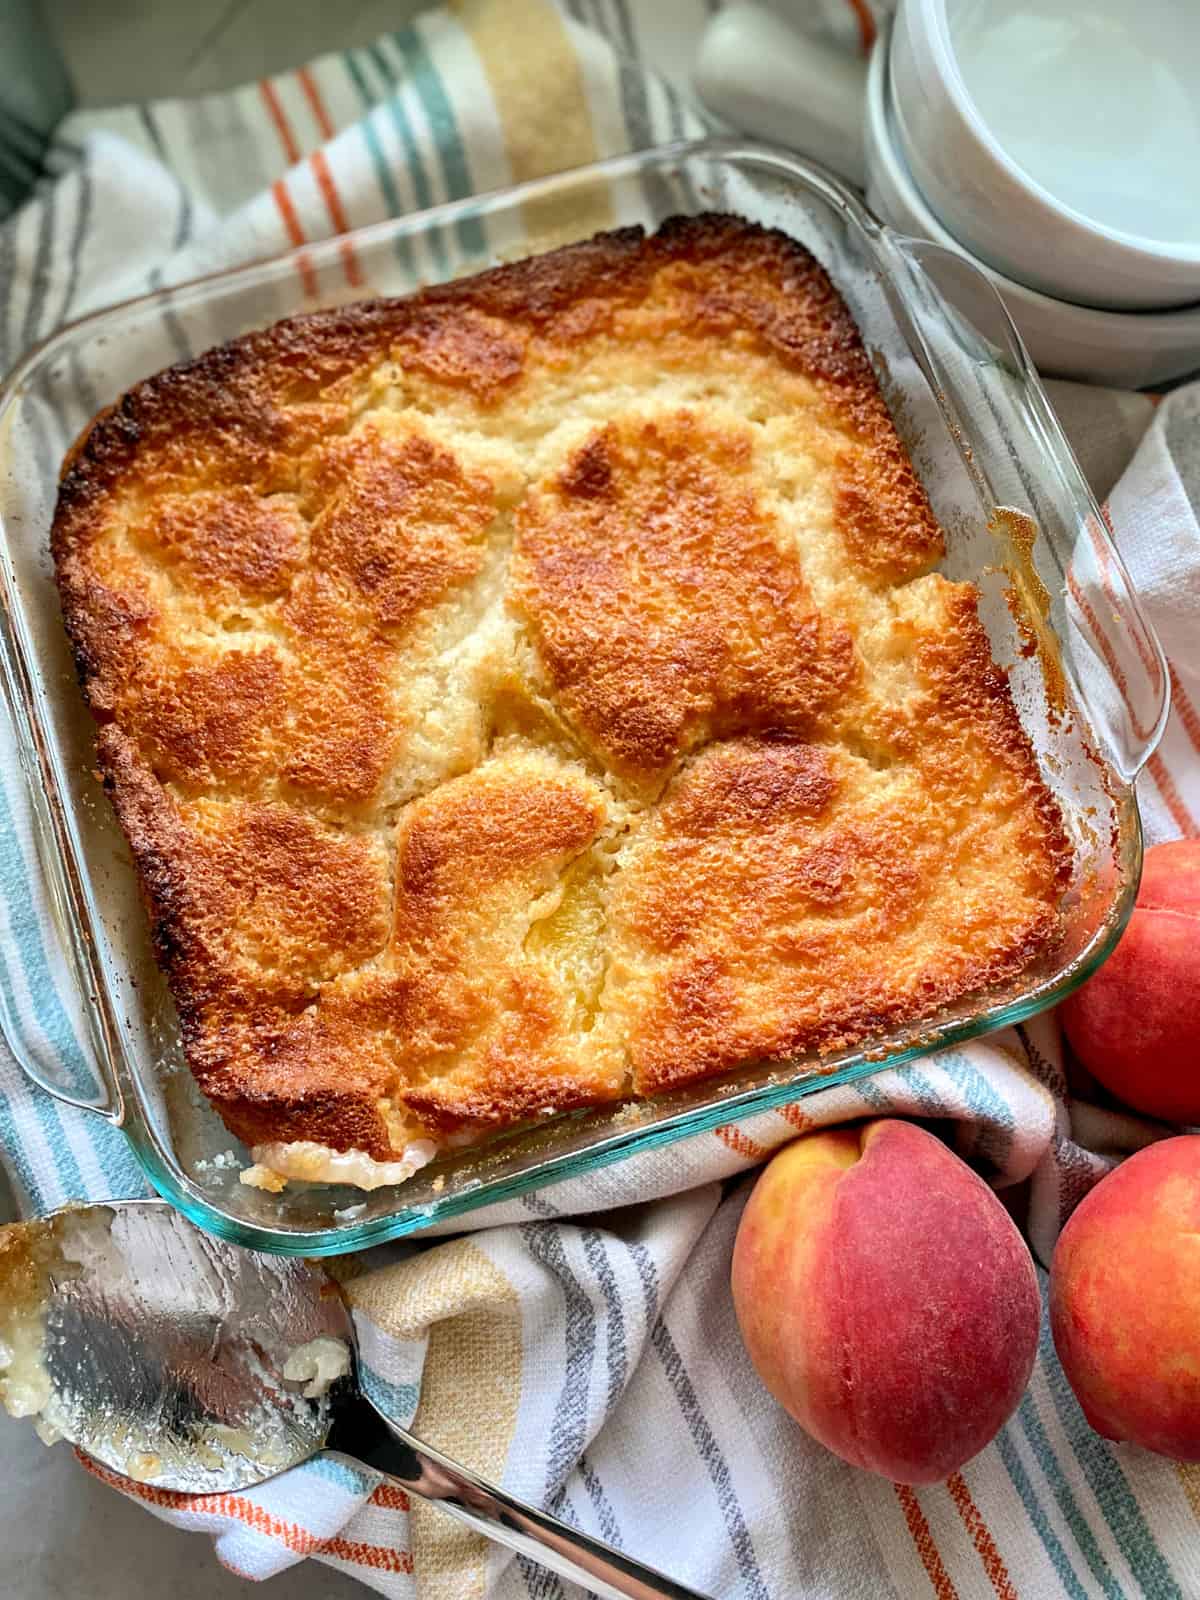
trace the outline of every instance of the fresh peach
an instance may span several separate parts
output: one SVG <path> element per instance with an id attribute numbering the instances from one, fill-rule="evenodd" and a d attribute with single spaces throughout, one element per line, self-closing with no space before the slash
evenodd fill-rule
<path id="1" fill-rule="evenodd" d="M 928 1131 L 899 1120 L 884 1120 L 807 1135 L 786 1147 L 769 1162 L 748 1200 L 734 1248 L 732 1283 L 737 1315 L 749 1354 L 768 1389 L 804 1429 L 850 1463 L 912 1485 L 942 1480 L 985 1446 L 1017 1405 L 1035 1359 L 1040 1306 L 1035 1270 L 1027 1248 L 1009 1215 L 984 1181 Z"/>
<path id="2" fill-rule="evenodd" d="M 1200 1461 L 1200 1136 L 1190 1135 L 1163 1140 L 1131 1156 L 1091 1191 L 1074 1212 L 1059 1238 L 1052 1262 L 1050 1294 L 1052 1332 L 1061 1363 L 1091 1426 L 1107 1438 L 1128 1441 L 1177 1460 Z"/>
<path id="3" fill-rule="evenodd" d="M 1182 840 L 1149 848 L 1132 918 L 1111 957 L 1059 1010 L 1069 1041 L 1083 1065 L 1117 1098 L 1144 1114 L 1183 1124 L 1200 1123 L 1200 1016 L 1195 999 L 1200 990 L 1200 840 Z"/>

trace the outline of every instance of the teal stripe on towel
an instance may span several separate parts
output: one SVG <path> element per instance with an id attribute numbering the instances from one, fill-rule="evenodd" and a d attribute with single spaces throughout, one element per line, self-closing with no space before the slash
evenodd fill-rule
<path id="1" fill-rule="evenodd" d="M 394 217 L 402 215 L 405 209 L 381 143 L 374 119 L 374 108 L 380 104 L 379 97 L 373 93 L 356 53 L 348 51 L 343 54 L 344 65 L 362 101 L 365 114 L 357 124 L 375 173 L 377 183 L 390 215 Z M 415 278 L 411 244 L 406 237 L 398 237 L 395 242 L 396 253 L 406 271 Z"/>
<path id="2" fill-rule="evenodd" d="M 346 51 L 341 59 L 367 113 L 357 124 L 367 150 L 379 189 L 383 197 L 390 216 L 399 215 L 403 208 L 389 167 L 369 112 L 378 104 L 378 97 L 373 94 L 354 53 Z"/>
<path id="3" fill-rule="evenodd" d="M 50 1152 L 57 1182 L 53 1188 L 36 1178 L 31 1167 L 21 1176 L 38 1211 L 50 1209 L 68 1199 L 88 1198 L 74 1153 L 69 1146 L 57 1103 L 30 1083 L 28 1091 L 29 1101 Z M 0 984 L 6 1012 L 15 1028 L 19 1026 L 19 1009 L 10 962 L 14 958 L 25 963 L 27 955 L 20 938 L 15 936 L 0 962 Z M 5 841 L 3 836 L 8 819 L 6 800 L 0 795 L 0 865 L 4 876 L 3 891 L 12 906 L 11 882 L 14 860 L 11 851 L 15 846 L 15 838 Z M 16 1155 L 16 1130 L 11 1106 L 7 1105 L 8 1136 L 5 1144 Z"/>
<path id="4" fill-rule="evenodd" d="M 56 1101 L 31 1084 L 28 1091 L 30 1104 L 50 1153 L 55 1177 L 53 1187 L 37 1179 L 32 1169 L 18 1169 L 36 1209 L 40 1212 L 53 1208 L 69 1199 L 89 1199 L 75 1156 L 68 1143 Z M 3 1096 L 6 1132 L 5 1145 L 16 1160 L 19 1146 L 14 1114 L 7 1096 Z M 0 981 L 7 1004 L 11 1007 L 13 999 L 7 966 L 0 965 Z"/>
<path id="5" fill-rule="evenodd" d="M 364 1363 L 360 1363 L 360 1377 L 364 1391 L 390 1418 L 401 1424 L 407 1424 L 415 1414 L 419 1399 L 419 1386 L 415 1383 L 395 1384 L 384 1378 L 374 1369 Z"/>
<path id="6" fill-rule="evenodd" d="M 0 1089 L 0 1151 L 11 1174 L 15 1175 L 27 1198 L 29 1214 L 41 1214 L 52 1207 L 29 1159 L 23 1140 L 19 1137 L 7 1095 Z"/>
<path id="7" fill-rule="evenodd" d="M 898 1079 L 915 1097 L 923 1113 L 934 1118 L 946 1116 L 948 1109 L 945 1101 L 925 1076 L 916 1063 L 906 1063 L 894 1069 Z"/>
<path id="8" fill-rule="evenodd" d="M 6 1004 L 15 1026 L 19 1026 L 16 987 L 9 963 L 18 960 L 39 1030 L 64 1067 L 69 1087 L 78 1095 L 92 1092 L 96 1080 L 71 1020 L 64 1007 L 50 965 L 38 917 L 29 915 L 30 905 L 25 878 L 27 866 L 5 792 L 0 787 L 0 886 L 11 914 L 16 909 L 24 925 L 13 929 L 14 940 L 0 959 Z M 111 1197 L 145 1192 L 145 1181 L 123 1135 L 106 1123 L 94 1118 L 84 1130 Z M 58 1106 L 31 1084 L 30 1091 L 58 1161 L 60 1154 L 66 1163 L 59 1174 L 73 1186 L 67 1191 L 70 1198 L 86 1198 L 82 1176 L 68 1141 Z"/>
<path id="9" fill-rule="evenodd" d="M 1017 1415 L 1033 1454 L 1048 1482 L 1065 1520 L 1097 1581 L 1110 1600 L 1122 1600 L 1121 1590 L 1072 1491 L 1050 1442 L 1031 1395 L 1027 1390 L 1020 1404 Z"/>
<path id="10" fill-rule="evenodd" d="M 399 85 L 398 76 L 384 48 L 374 44 L 367 52 L 371 60 L 391 90 L 386 104 L 402 148 L 419 210 L 433 205 L 434 196 Z M 444 275 L 449 269 L 444 244 L 438 231 L 432 235 L 431 246 L 439 272 Z"/>
<path id="11" fill-rule="evenodd" d="M 1182 1593 L 1156 1543 L 1135 1496 L 1110 1446 L 1088 1425 L 1066 1379 L 1053 1348 L 1048 1316 L 1044 1311 L 1039 1341 L 1040 1353 L 1053 1403 L 1078 1461 L 1118 1545 L 1150 1600 L 1182 1600 Z"/>
<path id="12" fill-rule="evenodd" d="M 1009 1435 L 1011 1423 L 1000 1431 L 995 1440 L 998 1452 L 1034 1529 L 1042 1543 L 1066 1594 L 1073 1600 L 1088 1600 L 1088 1596 L 1077 1575 L 1065 1549 L 1050 1523 L 1037 1497 L 1024 1466 Z"/>
<path id="13" fill-rule="evenodd" d="M 379 1480 L 379 1474 L 364 1466 L 357 1467 L 346 1461 L 327 1454 L 319 1454 L 304 1464 L 302 1470 L 306 1470 L 358 1498 L 367 1498 Z"/>
<path id="14" fill-rule="evenodd" d="M 1016 1131 L 1015 1119 L 1011 1106 L 986 1078 L 959 1051 L 948 1051 L 935 1057 L 936 1063 L 961 1090 L 967 1107 L 978 1119 L 979 1127 L 976 1138 L 976 1148 L 999 1171 L 1006 1169 Z"/>
<path id="15" fill-rule="evenodd" d="M 418 29 L 411 26 L 394 33 L 392 37 L 401 53 L 426 113 L 439 153 L 447 192 L 450 198 L 463 198 L 475 192 L 467 151 L 459 130 L 452 106 L 432 57 Z M 457 230 L 462 247 L 470 254 L 479 255 L 486 251 L 486 239 L 481 219 L 469 216 L 458 223 Z"/>
<path id="16" fill-rule="evenodd" d="M 894 1101 L 879 1086 L 877 1080 L 869 1077 L 855 1081 L 851 1086 L 873 1111 L 885 1114 L 890 1113 L 894 1108 Z"/>

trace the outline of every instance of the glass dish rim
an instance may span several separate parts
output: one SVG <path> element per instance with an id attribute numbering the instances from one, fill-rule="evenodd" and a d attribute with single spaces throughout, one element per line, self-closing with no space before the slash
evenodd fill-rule
<path id="1" fill-rule="evenodd" d="M 3 1016 L 6 1041 L 28 1077 L 57 1098 L 100 1115 L 123 1132 L 150 1184 L 200 1226 L 241 1244 L 278 1253 L 315 1256 L 339 1254 L 397 1238 L 619 1160 L 638 1149 L 654 1148 L 879 1072 L 1019 1022 L 1065 999 L 1108 957 L 1132 911 L 1141 865 L 1141 827 L 1132 787 L 1105 757 L 1125 869 L 1108 915 L 1077 960 L 1021 994 L 986 1005 L 968 1016 L 897 1036 L 889 1053 L 886 1038 L 830 1062 L 827 1071 L 799 1068 L 788 1081 L 763 1084 L 676 1113 L 650 1125 L 611 1132 L 583 1151 L 552 1153 L 526 1172 L 484 1180 L 477 1190 L 357 1223 L 285 1230 L 229 1215 L 180 1172 L 172 1152 L 163 1149 L 141 1105 L 141 1087 L 104 1014 L 109 995 L 81 906 L 92 905 L 73 818 L 39 722 L 36 700 L 23 681 L 30 664 L 3 523 L 0 516 L 0 646 L 5 694 L 16 732 L 22 772 L 34 816 L 39 870 L 46 876 L 47 820 L 55 867 L 70 889 L 63 930 L 76 979 L 88 978 L 86 993 L 102 997 L 90 1030 L 100 1049 L 92 1066 L 106 1089 L 106 1102 L 71 1096 L 39 1074 Z M 721 137 L 680 141 L 630 152 L 391 219 L 119 301 L 74 319 L 31 348 L 0 386 L 0 440 L 25 382 L 58 348 L 166 301 L 200 299 L 222 287 L 295 271 L 300 262 L 329 260 L 343 245 L 391 240 L 453 223 L 462 216 L 522 205 L 581 182 L 611 180 L 691 159 L 732 163 L 748 159 L 781 173 L 843 213 L 870 244 L 876 265 L 894 281 L 901 275 L 888 255 L 914 241 L 877 221 L 855 194 L 819 167 L 789 152 L 753 140 Z M 1024 407 L 1043 397 L 1040 383 L 1003 306 Z M 1166 695 L 1144 761 L 1161 731 L 1168 705 Z"/>

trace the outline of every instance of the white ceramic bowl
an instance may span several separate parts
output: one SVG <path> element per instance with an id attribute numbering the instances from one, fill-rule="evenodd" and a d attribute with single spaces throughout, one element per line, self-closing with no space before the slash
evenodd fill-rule
<path id="1" fill-rule="evenodd" d="M 1116 312 L 1060 301 L 1019 284 L 977 261 L 996 286 L 1036 365 L 1045 373 L 1121 387 L 1143 387 L 1161 384 L 1200 369 L 1200 305 L 1164 312 Z M 890 111 L 887 65 L 888 40 L 885 30 L 873 52 L 868 79 L 865 124 L 868 205 L 883 220 L 904 233 L 948 247 L 973 260 L 941 224 L 923 199 L 899 150 Z M 991 307 L 959 304 L 964 314 L 986 326 L 993 313 Z M 964 275 L 963 294 L 973 293 L 970 275 Z"/>
<path id="2" fill-rule="evenodd" d="M 1122 309 L 1174 307 L 1200 301 L 1200 240 L 1167 243 L 1100 224 L 1060 200 L 1019 166 L 989 130 L 968 90 L 953 45 L 948 5 L 961 8 L 952 14 L 959 24 L 983 5 L 998 6 L 1002 0 L 901 0 L 894 25 L 890 71 L 897 140 L 920 190 L 950 233 L 981 261 L 1049 295 L 1088 305 Z M 1099 29 L 1094 39 L 1112 38 L 1111 48 L 1072 68 L 1095 79 L 1097 97 L 1120 92 L 1122 72 L 1131 95 L 1139 68 L 1136 50 L 1119 58 L 1120 31 Z M 1014 54 L 1012 61 L 987 67 L 999 82 L 1009 70 L 1016 84 L 1025 80 L 1030 63 Z M 1178 8 L 1177 29 L 1200 28 L 1188 2 Z M 1142 100 L 1153 91 L 1153 83 L 1145 76 L 1135 86 Z M 1200 43 L 1179 36 L 1180 46 L 1200 51 Z M 1136 157 L 1124 179 L 1137 182 Z M 1200 177 L 1196 175 L 1196 205 L 1200 209 Z M 1123 175 L 1112 173 L 1112 184 L 1120 184 Z"/>

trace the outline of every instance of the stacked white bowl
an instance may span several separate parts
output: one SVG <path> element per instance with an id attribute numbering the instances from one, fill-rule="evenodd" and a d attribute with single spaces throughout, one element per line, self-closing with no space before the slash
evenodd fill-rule
<path id="1" fill-rule="evenodd" d="M 717 12 L 704 35 L 693 78 L 708 106 L 736 127 L 794 146 L 865 186 L 869 205 L 882 220 L 904 233 L 957 249 L 985 272 L 1000 293 L 1036 364 L 1048 374 L 1131 387 L 1159 385 L 1200 370 L 1200 0 L 900 0 L 893 29 L 882 29 L 867 75 L 845 55 L 792 29 L 778 12 L 741 0 Z"/>
<path id="2" fill-rule="evenodd" d="M 867 201 L 882 219 L 907 233 L 957 247 L 981 266 L 996 285 L 1039 368 L 1060 375 L 1130 386 L 1156 385 L 1200 369 L 1200 8 L 1174 0 L 931 0 L 901 0 L 890 39 L 880 38 L 868 77 L 865 134 Z"/>

